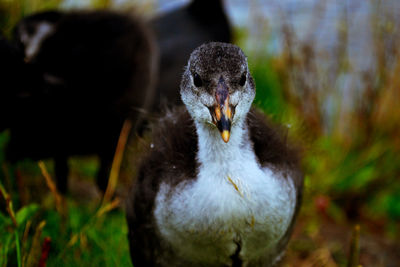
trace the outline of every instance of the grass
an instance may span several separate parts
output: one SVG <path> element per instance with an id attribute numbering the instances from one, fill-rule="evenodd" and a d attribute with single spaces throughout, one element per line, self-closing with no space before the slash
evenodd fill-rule
<path id="1" fill-rule="evenodd" d="M 50 244 L 50 253 L 46 263 L 50 266 L 86 266 L 94 264 L 104 266 L 130 266 L 130 259 L 128 249 L 128 243 L 126 238 L 127 230 L 124 213 L 121 208 L 121 202 L 118 198 L 106 203 L 95 201 L 83 204 L 79 200 L 71 197 L 63 198 L 49 188 L 50 193 L 43 197 L 39 204 L 31 203 L 22 207 L 14 213 L 10 196 L 1 185 L 3 195 L 8 201 L 8 215 L 0 213 L 0 228 L 2 233 L 0 237 L 0 266 L 36 266 L 43 254 L 45 242 Z"/>

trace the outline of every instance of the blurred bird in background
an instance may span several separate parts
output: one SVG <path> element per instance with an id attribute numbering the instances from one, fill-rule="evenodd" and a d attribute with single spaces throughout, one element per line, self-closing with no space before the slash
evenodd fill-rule
<path id="1" fill-rule="evenodd" d="M 142 132 L 149 115 L 159 112 L 166 106 L 170 106 L 181 103 L 178 90 L 183 68 L 190 53 L 194 48 L 206 42 L 213 41 L 229 42 L 232 38 L 230 26 L 225 14 L 222 1 L 205 1 L 195 0 L 185 6 L 153 18 L 149 23 L 136 16 L 107 11 L 80 11 L 66 12 L 53 10 L 33 14 L 22 19 L 15 27 L 13 33 L 13 49 L 20 68 L 24 70 L 23 78 L 13 78 L 18 71 L 8 69 L 10 83 L 20 83 L 18 93 L 16 89 L 3 90 L 7 95 L 5 102 L 14 101 L 1 127 L 10 129 L 10 141 L 6 150 L 6 158 L 13 163 L 24 158 L 38 159 L 47 158 L 55 158 L 55 172 L 60 192 L 67 192 L 68 156 L 94 154 L 100 157 L 100 168 L 98 174 L 98 186 L 104 191 L 119 134 L 124 120 L 128 118 L 133 122 L 134 128 L 133 133 Z M 16 98 L 23 94 L 23 99 Z"/>
<path id="2" fill-rule="evenodd" d="M 6 152 L 6 158 L 12 162 L 25 158 L 37 159 L 46 158 L 54 158 L 58 187 L 61 192 L 66 192 L 68 171 L 67 158 L 72 155 L 97 154 L 101 162 L 98 177 L 99 188 L 105 190 L 110 168 L 121 128 L 125 119 L 131 119 L 135 130 L 142 127 L 143 115 L 151 108 L 153 100 L 157 55 L 151 30 L 140 17 L 109 11 L 76 11 L 72 12 L 48 11 L 29 16 L 21 20 L 15 27 L 14 34 L 16 45 L 23 54 L 26 64 L 22 67 L 34 70 L 35 74 L 32 82 L 24 85 L 25 100 L 16 102 L 8 116 L 8 124 L 1 127 L 10 129 L 10 140 Z M 24 76 L 19 76 L 14 81 L 25 80 Z M 8 95 L 16 94 L 12 87 Z"/>

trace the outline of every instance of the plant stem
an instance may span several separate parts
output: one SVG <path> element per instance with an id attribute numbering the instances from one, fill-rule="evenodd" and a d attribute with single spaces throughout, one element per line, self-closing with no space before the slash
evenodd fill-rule
<path id="1" fill-rule="evenodd" d="M 20 241 L 19 240 L 18 229 L 15 229 L 15 239 L 16 245 L 17 257 L 18 267 L 22 267 L 21 258 Z"/>

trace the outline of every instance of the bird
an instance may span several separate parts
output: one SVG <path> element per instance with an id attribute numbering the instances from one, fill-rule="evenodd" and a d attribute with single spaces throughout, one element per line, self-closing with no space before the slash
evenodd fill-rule
<path id="1" fill-rule="evenodd" d="M 100 161 L 97 182 L 100 189 L 104 191 L 107 185 L 109 173 L 118 139 L 124 120 L 128 119 L 132 122 L 133 132 L 139 131 L 146 113 L 152 105 L 158 58 L 152 32 L 143 19 L 138 16 L 113 11 L 99 10 L 95 11 L 84 10 L 67 12 L 59 11 L 47 11 L 33 14 L 22 19 L 14 28 L 14 41 L 22 52 L 25 59 L 25 65 L 36 71 L 35 81 L 28 85 L 26 101 L 16 103 L 19 115 L 3 127 L 10 130 L 10 139 L 7 145 L 5 156 L 8 161 L 13 163 L 25 158 L 36 160 L 48 158 L 54 159 L 56 180 L 58 189 L 61 193 L 66 193 L 68 186 L 67 180 L 69 169 L 67 161 L 70 156 L 89 155 L 97 155 Z"/>
<path id="2" fill-rule="evenodd" d="M 0 79 L 1 83 L 0 90 L 0 114 L 6 114 L 11 110 L 12 106 L 12 102 L 14 102 L 14 98 L 11 97 L 11 92 L 15 92 L 15 96 L 18 96 L 23 87 L 23 83 L 24 79 L 18 79 L 24 71 L 24 64 L 23 57 L 19 53 L 17 48 L 13 46 L 11 42 L 4 37 L 4 36 L 0 34 Z M 6 116 L 2 115 L 0 118 L 0 132 L 5 130 L 5 125 L 7 125 L 12 119 Z"/>
<path id="3" fill-rule="evenodd" d="M 55 31 L 55 28 L 58 22 L 64 17 L 65 13 L 60 11 L 54 10 L 49 10 L 31 14 L 23 18 L 23 19 L 19 21 L 13 29 L 13 40 L 15 44 L 24 55 L 24 60 L 28 61 L 32 60 L 39 51 L 44 40 Z"/>
<path id="4" fill-rule="evenodd" d="M 184 70 L 180 87 L 180 94 L 184 105 L 170 110 L 154 125 L 148 154 L 143 157 L 126 204 L 126 212 L 131 259 L 134 266 L 272 266 L 282 259 L 300 207 L 304 174 L 299 166 L 300 156 L 299 149 L 288 141 L 286 129 L 269 121 L 264 114 L 251 106 L 255 96 L 255 84 L 250 72 L 246 56 L 238 46 L 229 43 L 211 42 L 200 46 L 193 51 Z"/>
<path id="5" fill-rule="evenodd" d="M 232 42 L 232 32 L 230 24 L 224 10 L 223 0 L 193 0 L 188 4 L 180 8 L 159 15 L 151 19 L 150 24 L 155 34 L 157 47 L 160 55 L 159 71 L 159 76 L 156 87 L 156 100 L 154 103 L 153 113 L 162 112 L 164 107 L 182 104 L 178 90 L 181 78 L 182 71 L 191 52 L 197 47 L 204 43 L 213 41 L 228 42 Z"/>
<path id="6" fill-rule="evenodd" d="M 21 111 L 20 106 L 28 104 L 29 95 L 35 90 L 30 90 L 30 86 L 38 81 L 37 76 L 37 71 L 29 65 L 25 64 L 23 55 L 16 45 L 2 34 L 0 32 L 0 113 L 3 116 L 0 116 L 0 132 L 4 131 L 15 119 Z"/>

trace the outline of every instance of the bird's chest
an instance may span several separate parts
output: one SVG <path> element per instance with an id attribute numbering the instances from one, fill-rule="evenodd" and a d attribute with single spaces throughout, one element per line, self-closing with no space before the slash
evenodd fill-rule
<path id="1" fill-rule="evenodd" d="M 200 262 L 224 264 L 230 264 L 230 256 L 234 254 L 240 245 L 240 258 L 256 258 L 264 255 L 276 245 L 287 230 L 294 212 L 295 196 L 293 186 L 289 182 L 270 170 L 260 168 L 255 161 L 237 161 L 227 165 L 215 164 L 209 164 L 206 168 L 200 169 L 198 177 L 195 181 L 188 183 L 183 183 L 172 189 L 166 184 L 162 185 L 156 201 L 155 215 L 160 233 L 182 257 Z"/>

